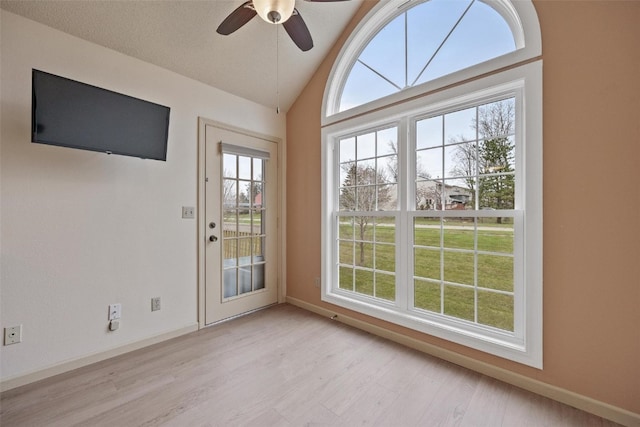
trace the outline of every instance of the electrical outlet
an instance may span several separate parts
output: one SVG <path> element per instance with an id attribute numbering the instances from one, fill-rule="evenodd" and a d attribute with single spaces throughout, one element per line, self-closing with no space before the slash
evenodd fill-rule
<path id="1" fill-rule="evenodd" d="M 195 209 L 194 207 L 184 206 L 182 208 L 182 218 L 185 219 L 193 219 L 195 216 Z"/>
<path id="2" fill-rule="evenodd" d="M 151 311 L 157 311 L 161 309 L 161 298 L 159 297 L 155 297 L 151 299 Z"/>
<path id="3" fill-rule="evenodd" d="M 320 277 L 316 277 L 314 281 L 314 284 L 316 288 L 320 288 L 321 286 L 321 279 Z"/>
<path id="4" fill-rule="evenodd" d="M 121 306 L 120 302 L 115 304 L 110 304 L 109 307 L 109 315 L 108 320 L 113 320 L 120 319 L 121 317 Z"/>
<path id="5" fill-rule="evenodd" d="M 4 329 L 4 345 L 7 345 L 19 343 L 22 341 L 22 325 L 17 325 L 19 326 L 8 327 Z"/>

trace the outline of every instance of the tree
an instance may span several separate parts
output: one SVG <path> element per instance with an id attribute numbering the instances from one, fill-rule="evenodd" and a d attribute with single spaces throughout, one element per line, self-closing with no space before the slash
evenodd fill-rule
<path id="1" fill-rule="evenodd" d="M 347 175 L 342 185 L 340 197 L 340 204 L 341 210 L 352 211 L 375 211 L 389 202 L 392 196 L 387 177 L 383 170 L 377 170 L 373 167 L 369 166 L 361 166 L 356 163 L 342 165 Z M 359 247 L 359 260 L 358 265 L 363 265 L 365 260 L 364 246 L 364 242 L 367 229 L 373 218 L 368 216 L 354 216 L 354 222 L 358 233 Z"/>
<path id="2" fill-rule="evenodd" d="M 461 144 L 456 147 L 454 155 L 456 166 L 454 167 L 453 174 L 462 178 L 471 194 L 471 199 L 468 203 L 472 206 L 475 206 L 476 172 L 476 161 L 477 153 L 475 144 Z"/>
<path id="3" fill-rule="evenodd" d="M 480 173 L 487 176 L 480 178 L 479 187 L 480 206 L 498 209 L 512 209 L 514 205 L 514 193 L 515 185 L 513 164 L 515 143 L 508 137 L 514 133 L 515 108 L 513 101 L 500 101 L 488 105 L 479 111 L 477 127 L 480 135 L 483 139 L 480 144 L 478 152 Z M 496 222 L 501 223 L 503 218 L 498 218 Z"/>
<path id="4" fill-rule="evenodd" d="M 496 102 L 478 108 L 478 119 L 473 122 L 472 126 L 478 132 L 479 138 L 477 150 L 475 144 L 459 144 L 456 149 L 455 157 L 456 165 L 453 171 L 455 175 L 464 179 L 470 191 L 475 195 L 476 185 L 478 186 L 478 203 L 480 208 L 507 209 L 512 209 L 514 205 L 514 193 L 515 183 L 513 171 L 515 143 L 509 138 L 514 132 L 515 107 L 513 100 L 505 100 Z M 475 180 L 476 170 L 480 177 L 477 185 Z M 498 218 L 496 222 L 501 223 L 503 218 Z"/>

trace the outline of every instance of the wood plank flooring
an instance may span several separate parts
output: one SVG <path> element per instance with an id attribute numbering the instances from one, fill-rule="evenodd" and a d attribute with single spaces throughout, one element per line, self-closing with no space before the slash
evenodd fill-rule
<path id="1" fill-rule="evenodd" d="M 277 306 L 175 339 L 3 393 L 0 398 L 0 425 L 5 426 L 282 426 L 353 426 L 357 425 L 406 426 L 613 426 L 617 424 L 525 391 L 286 304 Z"/>

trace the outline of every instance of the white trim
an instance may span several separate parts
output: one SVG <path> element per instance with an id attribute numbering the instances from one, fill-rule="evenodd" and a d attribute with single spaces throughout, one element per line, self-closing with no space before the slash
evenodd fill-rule
<path id="1" fill-rule="evenodd" d="M 193 323 L 182 328 L 164 333 L 138 341 L 132 342 L 119 347 L 95 353 L 40 369 L 5 379 L 0 384 L 0 390 L 2 392 L 38 381 L 82 367 L 127 353 L 140 349 L 190 333 L 198 330 L 198 323 Z"/>
<path id="2" fill-rule="evenodd" d="M 614 406 L 554 385 L 546 383 L 482 361 L 407 336 L 370 323 L 366 321 L 357 319 L 293 297 L 286 297 L 287 302 L 295 306 L 389 340 L 474 371 L 506 383 L 604 418 L 628 426 L 640 426 L 640 415 L 619 407 Z"/>
<path id="3" fill-rule="evenodd" d="M 322 128 L 322 251 L 322 300 L 359 312 L 499 356 L 541 369 L 543 356 L 542 321 L 542 62 L 539 61 L 456 86 L 426 97 L 410 101 Z M 367 298 L 343 292 L 335 286 L 334 261 L 332 251 L 334 238 L 333 211 L 337 188 L 333 148 L 337 140 L 361 131 L 373 129 L 392 122 L 402 123 L 414 117 L 488 99 L 509 92 L 516 92 L 522 100 L 519 124 L 520 146 L 526 149 L 518 155 L 526 158 L 519 165 L 520 186 L 527 189 L 524 202 L 517 202 L 515 214 L 522 227 L 518 234 L 524 234 L 522 240 L 514 242 L 515 268 L 521 279 L 514 303 L 519 305 L 514 322 L 515 332 L 511 334 L 498 332 L 488 328 L 438 316 L 420 315 L 404 306 L 404 300 L 396 303 L 402 306 L 379 303 Z M 407 284 L 407 276 L 399 270 L 397 280 Z M 453 211 L 440 214 L 459 216 L 464 214 Z M 526 315 L 526 319 L 517 317 L 518 314 Z M 401 239 L 399 245 L 406 243 Z M 406 130 L 406 125 L 399 125 Z"/>
<path id="4" fill-rule="evenodd" d="M 321 124 L 323 126 L 338 122 L 396 103 L 463 81 L 541 56 L 542 49 L 541 34 L 536 11 L 530 0 L 511 1 L 507 0 L 482 0 L 496 10 L 505 20 L 512 30 L 516 44 L 515 51 L 442 77 L 401 91 L 339 113 L 340 97 L 353 62 L 376 34 L 394 17 L 409 7 L 413 7 L 416 3 L 403 0 L 390 0 L 381 2 L 374 6 L 353 31 L 343 46 L 335 61 L 327 81 L 323 98 Z"/>

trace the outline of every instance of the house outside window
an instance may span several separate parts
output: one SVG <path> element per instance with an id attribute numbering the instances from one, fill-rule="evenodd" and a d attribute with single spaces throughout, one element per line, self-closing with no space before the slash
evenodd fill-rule
<path id="1" fill-rule="evenodd" d="M 535 367 L 542 368 L 542 241 L 542 190 L 541 69 L 539 31 L 535 11 L 529 2 L 432 1 L 405 2 L 393 0 L 381 3 L 369 13 L 345 45 L 333 69 L 325 95 L 323 123 L 323 300 L 445 339 Z"/>

